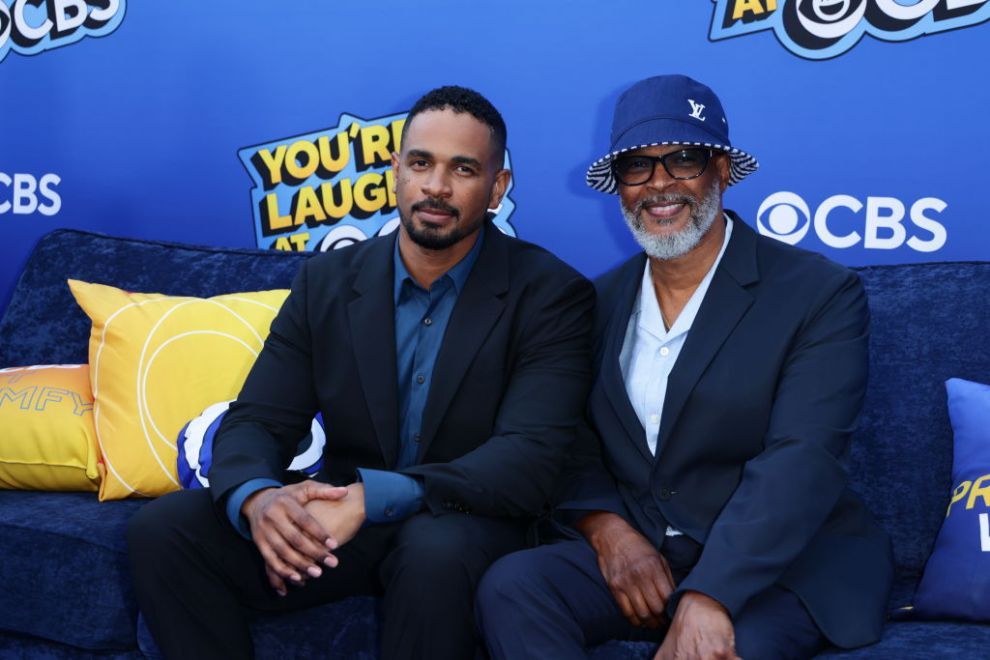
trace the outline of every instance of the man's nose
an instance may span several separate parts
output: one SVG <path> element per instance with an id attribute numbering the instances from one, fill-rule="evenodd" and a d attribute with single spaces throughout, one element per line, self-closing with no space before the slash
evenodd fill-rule
<path id="1" fill-rule="evenodd" d="M 423 193 L 431 197 L 442 198 L 450 197 L 452 193 L 449 177 L 449 173 L 443 167 L 432 167 L 422 184 L 422 189 Z"/>
<path id="2" fill-rule="evenodd" d="M 673 184 L 677 181 L 666 170 L 662 162 L 655 161 L 653 171 L 651 177 L 645 184 L 647 188 L 662 193 Z"/>

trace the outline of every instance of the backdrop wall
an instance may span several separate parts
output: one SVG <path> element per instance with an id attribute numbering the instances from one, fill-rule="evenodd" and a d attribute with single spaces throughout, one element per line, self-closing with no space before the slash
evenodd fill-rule
<path id="1" fill-rule="evenodd" d="M 981 206 L 990 136 L 986 111 L 990 104 L 990 0 L 644 0 L 472 3 L 450 0 L 333 2 L 287 1 L 0 0 L 0 311 L 37 237 L 57 226 L 202 244 L 320 250 L 388 230 L 395 215 L 387 164 L 406 111 L 424 91 L 444 83 L 476 87 L 499 107 L 509 127 L 508 159 L 516 177 L 496 220 L 502 229 L 549 248 L 590 276 L 599 275 L 636 250 L 618 213 L 616 198 L 593 192 L 584 185 L 584 169 L 608 148 L 611 109 L 618 94 L 636 80 L 659 73 L 683 72 L 713 87 L 727 109 L 733 143 L 758 157 L 762 169 L 727 193 L 726 204 L 760 230 L 850 264 L 990 259 L 990 230 Z"/>

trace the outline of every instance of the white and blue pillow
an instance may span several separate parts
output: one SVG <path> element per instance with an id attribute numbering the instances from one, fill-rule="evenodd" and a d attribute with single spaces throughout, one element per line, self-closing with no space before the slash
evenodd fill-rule
<path id="1" fill-rule="evenodd" d="M 217 431 L 229 408 L 231 400 L 211 405 L 205 411 L 189 422 L 180 430 L 177 440 L 178 457 L 177 468 L 180 483 L 184 489 L 209 487 L 209 471 L 212 464 L 213 443 Z M 287 470 L 302 473 L 309 477 L 315 477 L 323 465 L 323 453 L 326 441 L 325 430 L 322 414 L 317 414 L 312 423 L 310 433 L 300 440 L 295 456 Z"/>

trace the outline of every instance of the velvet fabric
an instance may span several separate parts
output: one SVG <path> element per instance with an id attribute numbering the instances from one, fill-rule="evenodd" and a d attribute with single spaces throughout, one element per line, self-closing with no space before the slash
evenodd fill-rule
<path id="1" fill-rule="evenodd" d="M 897 578 L 889 602 L 891 611 L 909 604 L 944 515 L 949 498 L 952 442 L 943 384 L 950 377 L 990 382 L 990 352 L 986 348 L 990 263 L 969 262 L 866 267 L 859 270 L 869 298 L 872 317 L 870 376 L 865 407 L 848 459 L 851 483 L 893 539 Z M 139 631 L 138 614 L 126 571 L 124 531 L 128 519 L 144 502 L 137 500 L 98 503 L 93 494 L 10 492 L 0 494 L 0 658 L 88 658 L 97 648 L 113 659 L 142 657 L 138 648 L 153 651 Z M 29 260 L 0 324 L 0 367 L 52 363 L 86 363 L 90 322 L 73 301 L 64 280 L 71 277 L 136 291 L 200 296 L 288 286 L 306 255 L 200 247 L 116 238 L 72 230 L 59 230 L 44 236 Z M 378 647 L 377 603 L 364 597 L 278 617 L 260 615 L 252 628 L 259 658 L 298 657 L 375 658 Z M 919 621 L 909 614 L 895 614 L 878 644 L 849 652 L 830 651 L 824 654 L 861 658 L 981 657 L 990 646 L 990 625 Z M 591 651 L 596 660 L 652 657 L 653 644 L 613 641 Z"/>
<path id="2" fill-rule="evenodd" d="M 74 230 L 55 230 L 41 239 L 29 258 L 0 324 L 0 367 L 63 363 L 87 364 L 90 321 L 74 301 L 66 283 L 68 278 L 114 286 L 132 292 L 205 297 L 236 292 L 288 288 L 302 261 L 312 254 L 189 246 L 172 243 L 118 238 Z"/>

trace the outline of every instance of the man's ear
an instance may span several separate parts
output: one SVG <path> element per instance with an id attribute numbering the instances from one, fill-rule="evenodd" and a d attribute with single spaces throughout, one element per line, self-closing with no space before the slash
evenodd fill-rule
<path id="1" fill-rule="evenodd" d="M 719 178 L 721 191 L 725 191 L 729 185 L 731 164 L 730 156 L 726 153 L 720 152 L 713 159 Z"/>
<path id="2" fill-rule="evenodd" d="M 498 208 L 507 190 L 511 177 L 511 171 L 503 168 L 496 173 L 489 201 L 488 208 L 493 209 Z"/>
<path id="3" fill-rule="evenodd" d="M 396 191 L 396 187 L 399 176 L 400 165 L 399 162 L 399 152 L 391 152 L 391 166 L 393 171 L 392 192 L 395 193 Z"/>

